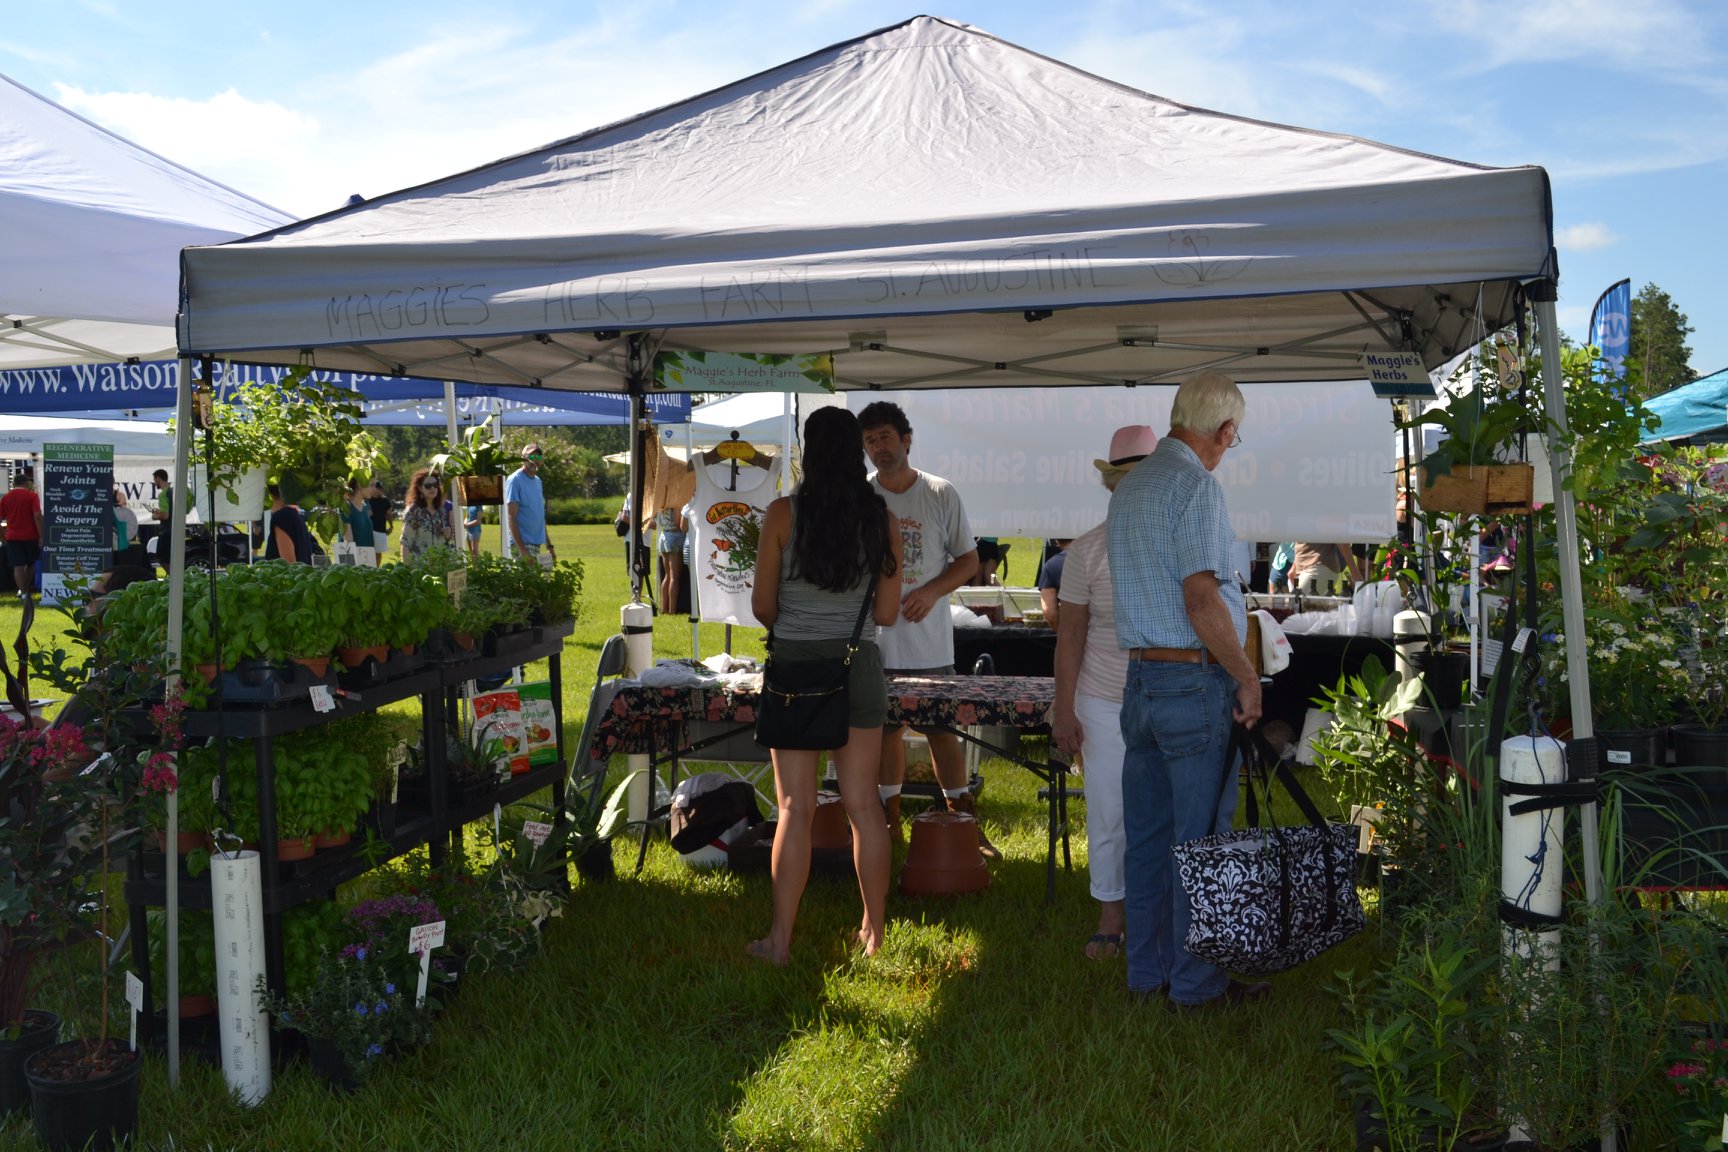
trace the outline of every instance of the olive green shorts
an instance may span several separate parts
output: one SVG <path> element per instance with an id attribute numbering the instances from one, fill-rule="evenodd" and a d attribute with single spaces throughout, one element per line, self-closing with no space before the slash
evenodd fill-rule
<path id="1" fill-rule="evenodd" d="M 874 641 L 860 640 L 858 650 L 852 659 L 848 694 L 849 728 L 878 728 L 884 725 L 887 712 L 885 681 L 880 653 Z M 773 643 L 773 656 L 787 662 L 816 661 L 843 657 L 848 646 L 848 639 L 814 640 L 787 640 L 776 638 Z"/>

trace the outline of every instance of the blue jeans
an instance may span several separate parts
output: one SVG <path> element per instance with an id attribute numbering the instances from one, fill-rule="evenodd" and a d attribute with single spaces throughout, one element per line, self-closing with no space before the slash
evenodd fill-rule
<path id="1" fill-rule="evenodd" d="M 1184 947 L 1191 909 L 1174 871 L 1172 845 L 1230 828 L 1237 802 L 1234 771 L 1226 788 L 1223 760 L 1229 741 L 1236 682 L 1219 666 L 1135 660 L 1130 664 L 1120 716 L 1125 747 L 1122 782 L 1125 835 L 1125 936 L 1129 989 L 1146 992 L 1167 983 L 1171 1000 L 1183 1004 L 1200 1004 L 1221 995 L 1229 981 L 1228 973 L 1188 954 Z"/>

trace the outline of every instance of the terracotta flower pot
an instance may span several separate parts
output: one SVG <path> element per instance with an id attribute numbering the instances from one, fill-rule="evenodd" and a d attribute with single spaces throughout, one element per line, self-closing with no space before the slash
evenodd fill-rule
<path id="1" fill-rule="evenodd" d="M 820 794 L 812 825 L 811 842 L 813 850 L 838 850 L 849 851 L 851 847 L 851 829 L 841 797 L 831 794 Z"/>
<path id="2" fill-rule="evenodd" d="M 180 996 L 178 1001 L 180 1018 L 190 1019 L 212 1015 L 216 1012 L 216 999 L 213 994 Z"/>
<path id="3" fill-rule="evenodd" d="M 460 650 L 467 652 L 473 651 L 477 643 L 477 639 L 472 632 L 455 632 L 451 634 L 453 641 Z"/>
<path id="4" fill-rule="evenodd" d="M 330 656 L 320 657 L 292 657 L 291 662 L 308 670 L 314 678 L 322 679 L 327 675 L 330 661 Z"/>
<path id="5" fill-rule="evenodd" d="M 315 854 L 315 844 L 312 836 L 288 839 L 278 839 L 277 844 L 277 860 L 284 863 L 304 860 Z"/>
<path id="6" fill-rule="evenodd" d="M 336 658 L 346 669 L 353 670 L 359 669 L 368 658 L 380 664 L 387 663 L 389 656 L 389 649 L 387 645 L 372 645 L 370 646 L 339 646 L 336 650 Z"/>
<path id="7" fill-rule="evenodd" d="M 972 892 L 987 888 L 990 882 L 988 869 L 979 850 L 977 824 L 971 815 L 935 810 L 922 814 L 910 822 L 911 833 L 907 857 L 901 873 L 900 890 L 905 895 L 936 895 Z"/>
<path id="8" fill-rule="evenodd" d="M 345 846 L 351 840 L 351 832 L 346 829 L 331 829 L 317 833 L 312 839 L 315 848 L 320 850 Z"/>
<path id="9" fill-rule="evenodd" d="M 209 842 L 207 834 L 200 831 L 178 831 L 176 837 L 176 849 L 178 855 L 185 856 L 198 849 L 207 847 Z M 167 855 L 167 838 L 165 829 L 158 829 L 156 835 L 157 844 L 162 853 Z"/>
<path id="10" fill-rule="evenodd" d="M 201 663 L 194 666 L 194 671 L 204 682 L 206 686 L 213 686 L 219 674 L 219 665 L 215 663 Z"/>

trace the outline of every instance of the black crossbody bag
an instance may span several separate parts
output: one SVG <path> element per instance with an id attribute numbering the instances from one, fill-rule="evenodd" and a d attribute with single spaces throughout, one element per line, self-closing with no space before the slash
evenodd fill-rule
<path id="1" fill-rule="evenodd" d="M 755 737 L 758 744 L 773 749 L 806 750 L 832 750 L 844 746 L 849 738 L 849 682 L 851 662 L 857 652 L 864 623 L 874 599 L 876 581 L 872 577 L 843 658 L 807 661 L 778 660 L 773 653 L 773 632 L 770 628 L 767 638 L 768 653 L 757 711 Z"/>

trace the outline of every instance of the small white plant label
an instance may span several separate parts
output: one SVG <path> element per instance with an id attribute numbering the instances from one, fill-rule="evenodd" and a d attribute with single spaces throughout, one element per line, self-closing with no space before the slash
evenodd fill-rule
<path id="1" fill-rule="evenodd" d="M 522 829 L 524 838 L 536 847 L 543 846 L 553 830 L 553 826 L 549 823 L 534 821 L 525 821 Z"/>
<path id="2" fill-rule="evenodd" d="M 1530 640 L 1536 635 L 1532 627 L 1521 627 L 1513 643 L 1513 651 L 1521 654 L 1526 651 Z"/>
<path id="3" fill-rule="evenodd" d="M 429 924 L 416 926 L 410 930 L 410 954 L 418 953 L 420 957 L 416 1002 L 416 1007 L 423 1006 L 428 984 L 432 949 L 444 944 L 446 922 L 440 921 Z"/>
<path id="4" fill-rule="evenodd" d="M 335 701 L 327 685 L 312 685 L 309 690 L 310 700 L 315 711 L 321 713 L 333 711 L 336 706 Z"/>
<path id="5" fill-rule="evenodd" d="M 144 987 L 142 981 L 135 973 L 127 971 L 125 981 L 125 998 L 132 1010 L 130 1014 L 131 1022 L 130 1049 L 136 1051 L 137 1027 L 138 1018 L 142 1011 L 144 998 Z"/>
<path id="6" fill-rule="evenodd" d="M 460 606 L 461 596 L 465 589 L 467 574 L 465 570 L 456 570 L 446 574 L 446 586 L 448 594 L 455 605 Z"/>
<path id="7" fill-rule="evenodd" d="M 1631 752 L 1622 750 L 1608 750 L 1607 755 L 1608 762 L 1612 764 L 1623 765 L 1629 765 L 1632 763 Z"/>

